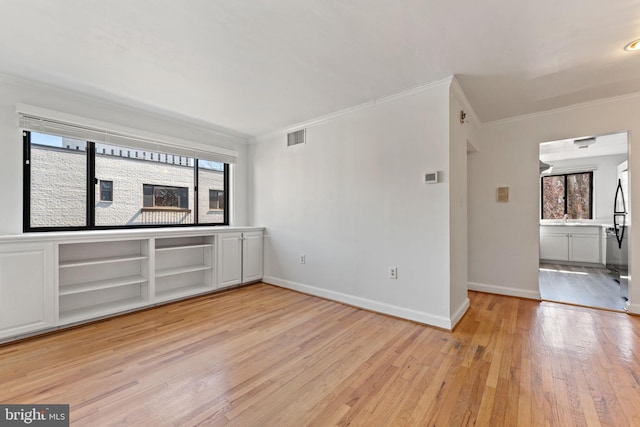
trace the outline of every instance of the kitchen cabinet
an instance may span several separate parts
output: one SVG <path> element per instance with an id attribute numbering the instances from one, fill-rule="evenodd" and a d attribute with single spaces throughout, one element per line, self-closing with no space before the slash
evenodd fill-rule
<path id="1" fill-rule="evenodd" d="M 540 259 L 562 261 L 568 261 L 568 234 L 552 233 L 541 233 L 540 238 Z"/>
<path id="2" fill-rule="evenodd" d="M 53 244 L 12 244 L 0 246 L 0 339 L 23 334 L 53 326 L 54 322 Z"/>
<path id="3" fill-rule="evenodd" d="M 569 256 L 568 260 L 575 262 L 596 263 L 600 263 L 600 240 L 599 235 L 586 234 L 570 233 L 568 239 L 569 249 L 568 256 Z"/>
<path id="4" fill-rule="evenodd" d="M 567 261 L 585 263 L 601 263 L 600 249 L 601 233 L 600 227 L 592 226 L 572 225 L 574 226 L 540 226 L 540 259 L 551 261 Z"/>
<path id="5" fill-rule="evenodd" d="M 260 280 L 263 276 L 263 231 L 249 231 L 251 232 L 221 233 L 218 237 L 218 288 L 226 287 Z"/>

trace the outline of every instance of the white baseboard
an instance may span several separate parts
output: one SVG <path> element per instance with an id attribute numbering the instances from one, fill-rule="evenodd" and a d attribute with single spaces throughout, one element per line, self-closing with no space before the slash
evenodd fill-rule
<path id="1" fill-rule="evenodd" d="M 515 288 L 484 284 L 480 283 L 472 282 L 468 282 L 468 289 L 474 291 L 510 296 L 537 300 L 541 300 L 541 296 L 538 290 L 534 291 Z"/>
<path id="2" fill-rule="evenodd" d="M 640 304 L 630 304 L 628 307 L 627 312 L 632 314 L 639 315 L 640 315 Z"/>
<path id="3" fill-rule="evenodd" d="M 329 290 L 273 277 L 265 277 L 261 280 L 266 283 L 312 295 L 346 304 L 360 308 L 409 320 L 445 329 L 451 330 L 460 319 L 469 306 L 468 299 L 456 312 L 455 321 L 444 317 L 376 301 L 339 292 Z"/>
<path id="4" fill-rule="evenodd" d="M 465 299 L 458 309 L 454 312 L 454 314 L 451 319 L 452 323 L 452 328 L 456 326 L 457 324 L 462 318 L 470 306 L 470 301 L 467 297 Z"/>

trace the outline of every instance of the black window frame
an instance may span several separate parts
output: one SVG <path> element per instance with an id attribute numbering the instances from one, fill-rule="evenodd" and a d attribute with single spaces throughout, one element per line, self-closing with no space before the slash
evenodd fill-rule
<path id="1" fill-rule="evenodd" d="M 590 176 L 589 181 L 589 209 L 590 217 L 585 219 L 593 219 L 594 215 L 593 208 L 593 198 L 594 176 L 593 171 L 585 171 L 581 172 L 577 172 L 560 174 L 553 174 L 540 177 L 540 196 L 541 200 L 540 207 L 540 219 L 558 219 L 556 218 L 544 218 L 544 178 L 559 177 L 563 177 L 565 182 L 563 199 L 564 202 L 563 215 L 567 215 L 568 201 L 568 177 L 574 175 L 580 175 L 587 174 Z"/>
<path id="2" fill-rule="evenodd" d="M 99 182 L 99 202 L 113 202 L 113 181 L 111 180 L 104 180 L 100 179 Z M 109 187 L 108 194 L 110 194 L 110 198 L 105 198 L 105 193 L 107 193 L 108 192 L 103 189 L 103 182 L 104 184 L 109 183 Z"/>
<path id="3" fill-rule="evenodd" d="M 33 227 L 31 225 L 31 131 L 23 131 L 23 232 L 76 231 L 122 229 L 159 228 L 206 227 L 229 226 L 229 174 L 230 169 L 229 164 L 224 163 L 223 175 L 224 199 L 223 223 L 199 223 L 198 212 L 198 159 L 194 157 L 194 208 L 193 223 L 183 224 L 145 224 L 123 225 L 109 225 L 103 226 L 95 224 L 96 198 L 96 186 L 99 185 L 99 180 L 96 176 L 95 165 L 96 151 L 94 142 L 87 141 L 86 156 L 87 167 L 86 186 L 86 221 L 84 226 L 67 226 Z"/>

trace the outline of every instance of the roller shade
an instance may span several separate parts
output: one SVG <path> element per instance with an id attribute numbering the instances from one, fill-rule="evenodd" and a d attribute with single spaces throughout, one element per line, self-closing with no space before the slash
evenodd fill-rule
<path id="1" fill-rule="evenodd" d="M 166 153 L 212 161 L 231 164 L 235 163 L 239 152 L 222 148 L 169 137 L 140 135 L 143 131 L 130 130 L 120 127 L 113 129 L 109 126 L 96 126 L 83 124 L 83 122 L 92 120 L 73 117 L 60 113 L 58 115 L 66 115 L 68 120 L 61 120 L 57 118 L 38 115 L 23 111 L 30 109 L 26 106 L 18 106 L 19 125 L 22 129 L 35 132 L 48 134 L 105 144 L 121 146 L 129 148 Z"/>

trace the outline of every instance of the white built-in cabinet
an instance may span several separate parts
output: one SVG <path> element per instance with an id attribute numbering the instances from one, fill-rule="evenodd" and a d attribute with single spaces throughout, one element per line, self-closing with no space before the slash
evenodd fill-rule
<path id="1" fill-rule="evenodd" d="M 262 231 L 251 231 L 247 232 L 224 233 L 219 235 L 218 262 L 219 269 L 218 274 L 218 287 L 226 287 L 260 280 L 263 276 L 263 235 Z"/>
<path id="2" fill-rule="evenodd" d="M 540 226 L 540 259 L 552 261 L 567 261 L 583 263 L 601 263 L 601 252 L 600 248 L 601 238 L 601 228 L 597 226 Z"/>
<path id="3" fill-rule="evenodd" d="M 155 239 L 155 279 L 154 302 L 160 302 L 211 291 L 215 289 L 214 262 L 214 236 L 196 236 L 192 237 L 182 237 Z"/>
<path id="4" fill-rule="evenodd" d="M 218 287 L 222 288 L 235 285 L 242 283 L 242 233 L 237 232 L 235 233 L 226 233 L 218 235 L 218 240 L 219 244 L 218 249 Z"/>
<path id="5" fill-rule="evenodd" d="M 54 314 L 55 306 L 54 301 L 53 260 L 54 246 L 50 243 L 34 243 L 32 244 L 12 244 L 0 246 L 0 339 L 24 334 L 54 326 Z"/>
<path id="6" fill-rule="evenodd" d="M 178 299 L 214 291 L 219 288 L 257 281 L 262 278 L 262 229 L 191 229 L 134 230 L 103 232 L 46 233 L 0 238 L 0 340 L 134 310 Z M 35 240 L 29 243 L 14 243 L 20 240 Z"/>
<path id="7" fill-rule="evenodd" d="M 255 231 L 253 232 L 243 232 L 242 241 L 242 246 L 243 250 L 242 255 L 242 283 L 248 283 L 258 281 L 263 278 L 263 231 Z"/>
<path id="8" fill-rule="evenodd" d="M 149 241 L 144 239 L 81 243 L 66 243 L 58 245 L 58 323 L 62 325 L 102 316 L 117 312 L 130 310 L 147 305 L 149 301 L 149 277 L 148 273 L 149 253 Z"/>

